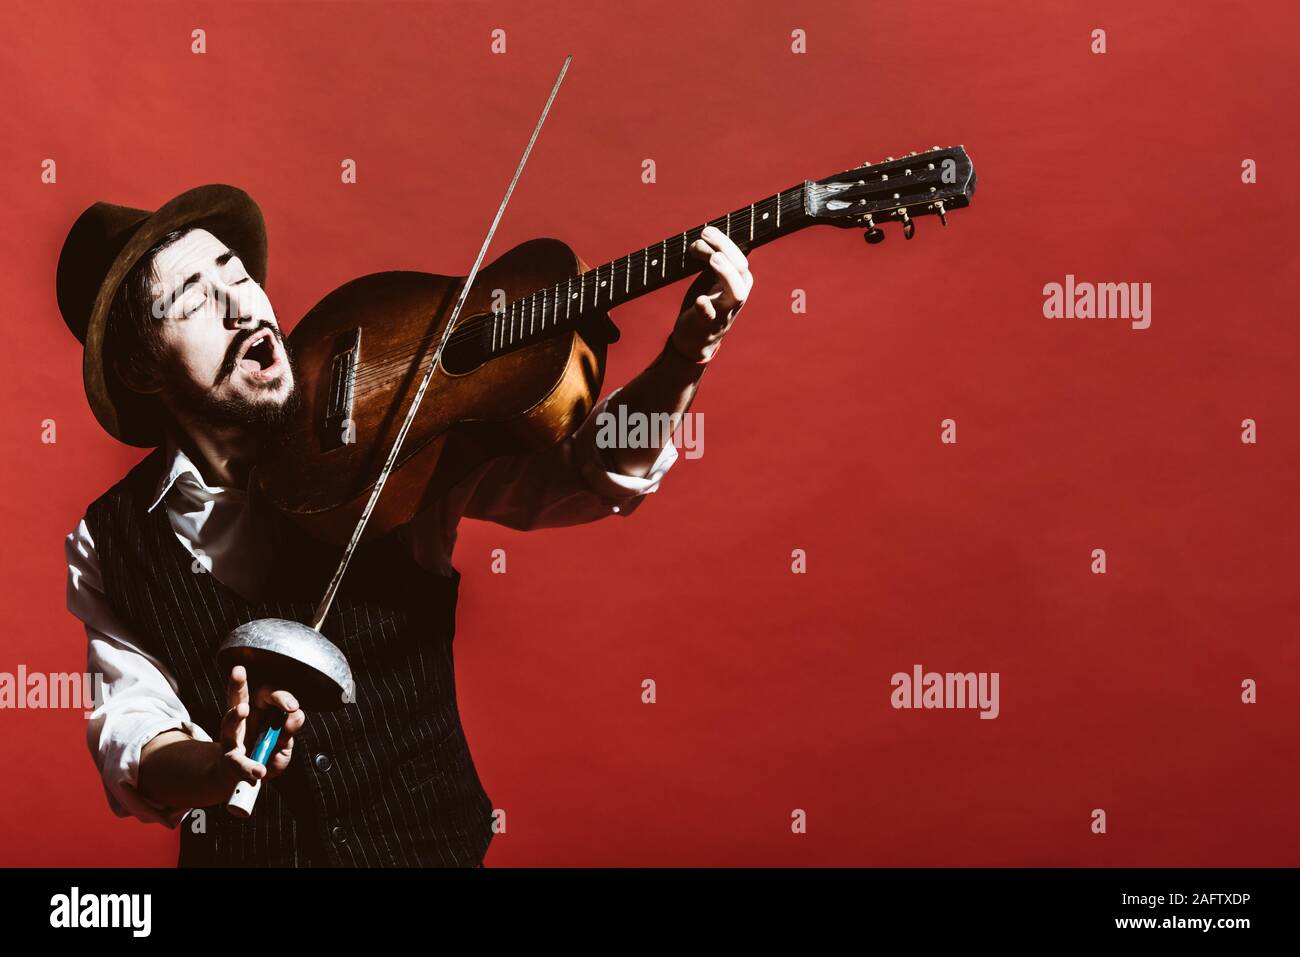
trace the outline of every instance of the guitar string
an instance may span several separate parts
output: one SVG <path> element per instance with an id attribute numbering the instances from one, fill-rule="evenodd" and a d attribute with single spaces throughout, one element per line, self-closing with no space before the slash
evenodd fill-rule
<path id="1" fill-rule="evenodd" d="M 582 279 L 611 265 L 607 263 L 585 273 L 581 273 L 513 300 L 504 312 L 483 314 L 461 323 L 448 339 L 448 347 L 459 341 L 480 337 L 490 324 L 504 320 L 512 324 L 518 322 L 522 328 L 526 321 L 530 326 L 528 333 L 520 330 L 519 335 L 533 335 L 536 331 L 535 320 L 512 316 L 513 307 L 536 298 L 539 293 L 545 293 L 544 300 L 549 304 L 560 286 L 567 286 L 572 278 Z M 412 351 L 414 347 L 439 336 L 436 332 L 397 344 L 396 347 L 364 359 L 365 370 L 354 379 L 354 386 L 370 384 L 369 380 L 386 377 L 390 369 L 412 363 L 416 358 Z M 630 254 L 629 273 L 637 263 L 645 266 L 645 261 L 662 243 Z M 772 212 L 778 199 L 770 197 L 753 205 L 755 213 Z M 724 215 L 686 232 L 688 236 L 702 230 L 703 226 L 727 223 Z M 626 256 L 612 261 L 609 281 L 617 279 L 617 267 L 629 260 Z M 549 317 L 543 320 L 543 330 L 548 324 L 553 328 L 559 328 L 554 309 Z M 585 288 L 579 294 L 583 299 L 583 305 L 579 307 L 579 315 L 586 306 Z M 732 216 L 746 218 L 743 212 Z M 572 300 L 558 300 L 563 304 Z"/>
<path id="2" fill-rule="evenodd" d="M 556 283 L 511 301 L 504 312 L 482 314 L 471 318 L 457 327 L 448 339 L 448 346 L 474 338 L 481 338 L 488 325 L 505 320 L 509 330 L 518 321 L 520 338 L 536 335 L 536 317 L 513 316 L 514 307 L 535 300 L 539 293 L 543 293 L 543 302 L 549 304 L 561 284 Z M 353 379 L 353 388 L 370 388 L 377 382 L 390 377 L 393 371 L 418 362 L 413 350 L 415 346 L 438 337 L 435 332 L 415 339 L 395 344 L 394 348 L 363 359 L 365 369 Z M 663 246 L 661 242 L 574 276 L 565 278 L 564 286 L 575 277 L 580 279 L 580 316 L 586 306 L 585 289 L 582 282 L 589 273 L 599 274 L 600 270 L 610 266 L 609 282 L 617 282 L 617 267 L 627 261 L 627 272 L 632 273 L 637 264 L 646 265 L 646 260 Z M 789 205 L 802 206 L 801 186 L 796 186 L 754 204 L 755 215 L 761 212 L 771 213 L 777 206 L 794 197 L 798 202 Z M 702 226 L 686 231 L 688 237 L 694 233 L 697 239 L 704 226 L 719 224 L 726 226 L 729 214 L 740 225 L 746 217 L 743 209 L 706 222 Z M 549 325 L 557 330 L 560 326 L 553 310 Z M 547 318 L 542 316 L 542 331 L 548 327 Z M 914 188 L 924 183 L 919 180 L 910 185 Z M 821 191 L 818 184 L 811 184 L 814 189 Z"/>
<path id="3" fill-rule="evenodd" d="M 397 343 L 387 351 L 365 358 L 365 370 L 353 378 L 353 387 L 372 384 L 374 380 L 387 378 L 393 370 L 417 361 L 413 351 L 415 347 L 439 336 L 438 331 L 411 340 Z M 483 314 L 470 318 L 451 332 L 446 345 L 482 336 L 486 325 L 506 319 L 511 330 L 516 319 L 512 314 L 514 305 L 535 300 L 538 293 L 544 293 L 543 300 L 544 304 L 559 287 L 558 282 L 511 301 L 504 312 Z M 627 261 L 627 274 L 632 274 L 634 265 L 640 263 L 644 267 L 655 246 L 663 247 L 667 240 L 598 266 L 587 272 L 598 274 L 606 266 L 610 266 L 610 282 L 616 282 L 618 264 Z M 753 204 L 753 213 L 763 212 L 769 213 L 775 208 L 783 208 L 788 193 L 798 201 L 792 205 L 801 208 L 805 184 L 798 184 Z M 745 214 L 742 209 L 705 222 L 699 229 L 720 223 L 727 227 L 730 216 L 737 215 L 742 222 Z M 580 296 L 579 316 L 585 308 L 585 277 L 588 273 L 575 274 L 580 280 Z M 914 189 L 929 182 L 931 178 L 923 174 L 909 185 Z M 825 193 L 826 187 L 819 183 L 808 183 L 807 188 L 815 193 Z M 530 317 L 528 335 L 535 334 L 535 318 Z M 524 335 L 522 327 L 524 320 L 520 315 L 520 337 Z M 698 241 L 699 234 L 694 227 L 685 234 L 695 233 Z M 551 324 L 557 329 L 560 323 L 553 319 Z M 574 277 L 566 277 L 566 287 Z M 855 175 L 855 171 L 837 175 Z M 876 213 L 888 213 L 892 210 L 880 210 Z M 543 332 L 547 323 L 543 315 Z M 572 300 L 571 295 L 565 305 Z"/>
<path id="4" fill-rule="evenodd" d="M 482 313 L 469 319 L 455 329 L 447 340 L 448 346 L 466 339 L 479 337 L 486 332 L 485 326 L 501 320 L 507 320 L 507 329 L 511 329 L 515 321 L 520 323 L 520 335 L 525 335 L 523 328 L 524 322 L 528 322 L 529 328 L 527 336 L 536 333 L 536 315 L 525 320 L 523 316 L 513 317 L 513 307 L 536 300 L 538 294 L 543 294 L 543 303 L 549 303 L 560 283 L 553 283 L 543 289 L 535 290 L 508 303 L 506 311 L 498 313 Z M 354 385 L 368 385 L 376 378 L 386 378 L 392 370 L 412 363 L 415 358 L 412 351 L 415 346 L 436 337 L 438 333 L 431 333 L 410 341 L 397 343 L 395 347 L 364 359 L 365 370 L 354 378 Z M 598 275 L 604 267 L 611 267 L 608 282 L 617 283 L 617 270 L 626 260 L 625 270 L 631 274 L 638 263 L 645 265 L 647 258 L 659 247 L 663 246 L 663 242 L 647 247 L 587 271 Z M 796 199 L 795 207 L 802 207 L 801 185 L 791 187 L 754 204 L 754 212 L 771 213 L 778 204 L 783 208 L 788 199 Z M 686 230 L 687 235 L 694 234 L 697 239 L 704 226 L 717 225 L 727 225 L 728 216 L 737 216 L 737 222 L 744 222 L 745 212 L 743 208 L 732 213 L 709 220 L 697 228 Z M 585 292 L 580 286 L 580 313 L 586 307 Z M 923 176 L 913 183 L 913 189 L 927 182 L 931 178 Z M 816 192 L 824 192 L 824 187 L 812 182 L 810 187 Z M 542 316 L 542 329 L 546 330 L 546 317 Z M 582 281 L 588 273 L 576 273 Z M 551 325 L 558 329 L 559 323 L 551 319 Z M 572 302 L 572 295 L 564 303 Z M 566 284 L 574 277 L 568 277 Z"/>
<path id="5" fill-rule="evenodd" d="M 517 321 L 520 325 L 520 336 L 536 334 L 536 318 L 513 317 L 513 307 L 536 299 L 538 293 L 544 293 L 543 300 L 548 303 L 559 286 L 559 282 L 512 300 L 505 311 L 472 317 L 453 330 L 447 345 L 484 335 L 486 325 L 505 319 L 508 330 Z M 415 359 L 412 349 L 421 343 L 436 337 L 436 332 L 413 340 L 396 344 L 395 348 L 363 359 L 365 370 L 354 379 L 354 385 L 370 385 L 374 378 L 386 378 L 392 369 L 412 363 Z M 573 278 L 580 278 L 580 316 L 586 304 L 584 283 L 586 275 L 597 274 L 607 266 L 611 267 L 608 281 L 616 283 L 618 266 L 630 259 L 627 272 L 632 273 L 636 264 L 645 265 L 646 259 L 664 244 L 656 244 L 566 279 L 565 286 Z M 785 204 L 788 198 L 796 198 L 796 202 L 788 205 L 802 207 L 801 184 L 753 204 L 755 212 L 770 212 L 779 204 Z M 703 226 L 727 223 L 727 214 L 687 231 L 688 236 L 701 230 Z M 923 176 L 910 185 L 913 189 L 928 182 L 929 178 Z M 743 209 L 730 214 L 743 221 L 745 214 Z M 825 188 L 817 184 L 811 184 L 813 191 L 824 192 Z M 530 330 L 525 334 L 522 328 L 527 321 Z M 552 319 L 550 324 L 557 329 L 560 324 Z M 885 209 L 876 213 L 888 213 L 893 210 Z M 543 316 L 543 332 L 547 326 Z"/>
<path id="6" fill-rule="evenodd" d="M 547 301 L 559 287 L 566 286 L 574 278 L 584 279 L 588 275 L 596 274 L 612 264 L 604 263 L 594 269 L 568 277 L 561 281 L 519 297 L 507 304 L 507 310 L 497 314 L 481 314 L 462 323 L 454 332 L 449 342 L 454 342 L 458 336 L 464 338 L 466 333 L 475 334 L 485 325 L 510 316 L 510 308 L 534 298 L 540 293 L 545 293 Z M 630 259 L 629 272 L 634 271 L 632 267 L 645 261 L 661 244 L 654 245 L 611 261 L 615 268 L 610 270 L 612 280 L 617 275 L 616 268 Z M 399 344 L 398 348 L 387 354 L 399 353 L 410 359 L 408 348 L 428 337 L 422 337 L 414 342 Z M 709 221 L 701 226 L 686 231 L 688 236 L 701 230 L 705 226 L 726 222 L 726 216 Z M 770 212 L 771 199 L 755 203 L 755 212 Z M 381 354 L 369 358 L 369 362 L 373 362 L 386 354 Z"/>

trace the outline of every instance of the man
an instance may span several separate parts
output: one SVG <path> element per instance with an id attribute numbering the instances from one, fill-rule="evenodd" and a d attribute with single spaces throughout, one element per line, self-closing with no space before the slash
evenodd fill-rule
<path id="1" fill-rule="evenodd" d="M 304 713 L 289 690 L 250 686 L 242 666 L 218 676 L 213 652 L 232 626 L 259 617 L 306 618 L 337 556 L 325 556 L 252 495 L 249 477 L 262 447 L 291 419 L 297 399 L 292 361 L 264 288 L 267 240 L 261 213 L 249 195 L 229 186 L 212 185 L 189 190 L 153 213 L 104 203 L 92 205 L 73 225 L 60 258 L 57 281 L 60 312 L 85 347 L 84 381 L 91 408 L 106 431 L 127 443 L 157 449 L 94 503 L 67 540 L 69 610 L 86 624 L 89 671 L 104 675 L 104 694 L 88 722 L 88 740 L 114 813 L 181 828 L 180 865 L 357 866 L 480 865 L 491 838 L 491 806 L 474 769 L 456 708 L 451 648 L 458 574 L 450 562 L 458 520 L 466 516 L 526 529 L 574 524 L 632 512 L 672 465 L 677 454 L 665 433 L 662 447 L 599 449 L 595 421 L 616 394 L 629 413 L 670 413 L 674 427 L 689 407 L 702 376 L 753 285 L 745 257 L 726 235 L 710 227 L 692 249 L 702 266 L 660 355 L 645 371 L 597 405 L 580 429 L 546 453 L 490 460 L 411 522 L 358 551 L 324 632 L 350 657 L 358 699 L 337 712 Z M 252 743 L 274 709 L 287 713 L 277 749 L 264 766 L 249 759 Z M 221 810 L 234 784 L 265 781 L 254 815 L 242 821 Z"/>

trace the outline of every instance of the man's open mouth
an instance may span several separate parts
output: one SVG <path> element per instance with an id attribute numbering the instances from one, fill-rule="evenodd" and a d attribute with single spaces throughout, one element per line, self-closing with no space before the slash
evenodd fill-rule
<path id="1" fill-rule="evenodd" d="M 282 352 L 272 331 L 268 329 L 263 329 L 249 338 L 240 349 L 236 359 L 236 367 L 255 380 L 267 380 L 279 374 L 283 363 Z"/>

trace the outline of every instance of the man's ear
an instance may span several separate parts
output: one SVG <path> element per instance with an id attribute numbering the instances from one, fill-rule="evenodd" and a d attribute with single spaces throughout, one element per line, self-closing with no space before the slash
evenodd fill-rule
<path id="1" fill-rule="evenodd" d="M 112 361 L 114 372 L 130 391 L 146 395 L 154 395 L 161 391 L 162 385 L 161 379 L 154 373 L 144 374 L 136 371 L 118 357 L 114 357 Z"/>

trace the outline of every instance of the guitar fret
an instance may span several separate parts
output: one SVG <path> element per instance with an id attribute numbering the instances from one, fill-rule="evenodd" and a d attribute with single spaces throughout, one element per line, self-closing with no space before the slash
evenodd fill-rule
<path id="1" fill-rule="evenodd" d="M 586 282 L 590 273 L 592 284 L 590 307 L 608 309 L 650 289 L 650 266 L 658 266 L 660 279 L 671 281 L 685 275 L 694 262 L 688 262 L 692 234 L 699 238 L 709 226 L 719 228 L 732 240 L 753 243 L 781 232 L 786 190 L 760 201 L 748 204 L 748 232 L 743 231 L 745 208 L 728 212 L 718 219 L 707 221 L 702 226 L 681 232 L 677 268 L 671 278 L 668 273 L 669 238 L 577 274 L 578 286 L 574 288 L 574 276 L 566 277 L 563 286 L 558 282 L 491 311 L 488 352 L 494 354 L 525 343 L 584 315 L 588 306 Z M 633 292 L 632 277 L 638 255 L 641 259 L 641 288 Z M 619 268 L 624 269 L 622 295 L 616 293 Z M 795 186 L 793 199 L 803 202 L 803 187 Z M 601 287 L 606 287 L 606 299 L 600 302 Z M 559 306 L 562 296 L 565 306 L 562 316 Z M 775 217 L 769 203 L 775 199 Z"/>
<path id="2" fill-rule="evenodd" d="M 586 283 L 588 274 L 592 275 L 592 308 L 600 307 L 600 287 L 608 285 L 605 308 L 613 307 L 616 299 L 614 290 L 620 264 L 624 270 L 623 294 L 628 297 L 632 296 L 631 279 L 636 257 L 641 256 L 642 274 L 641 278 L 642 292 L 649 288 L 649 267 L 658 264 L 660 278 L 668 278 L 667 267 L 668 239 L 658 243 L 659 257 L 651 257 L 653 245 L 578 274 L 578 290 L 573 289 L 573 276 L 567 277 L 562 290 L 559 283 L 528 295 L 526 325 L 523 299 L 510 303 L 505 311 L 496 313 L 492 318 L 489 351 L 496 352 L 516 343 L 546 332 L 548 328 L 547 307 L 551 306 L 550 325 L 558 328 L 562 319 L 567 322 L 575 316 L 574 304 L 576 299 L 578 316 L 584 314 L 588 305 Z M 748 205 L 748 242 L 773 229 L 759 230 L 760 220 L 768 220 L 769 212 L 758 215 L 758 202 Z M 685 273 L 691 230 L 680 233 L 679 268 Z M 785 196 L 783 191 L 775 194 L 775 230 L 780 229 Z M 733 240 L 733 211 L 722 216 L 721 225 L 725 234 Z M 720 224 L 715 220 L 700 226 L 699 233 L 709 226 Z M 562 295 L 565 302 L 563 318 L 558 307 Z M 551 304 L 547 302 L 551 291 L 555 295 Z"/>

